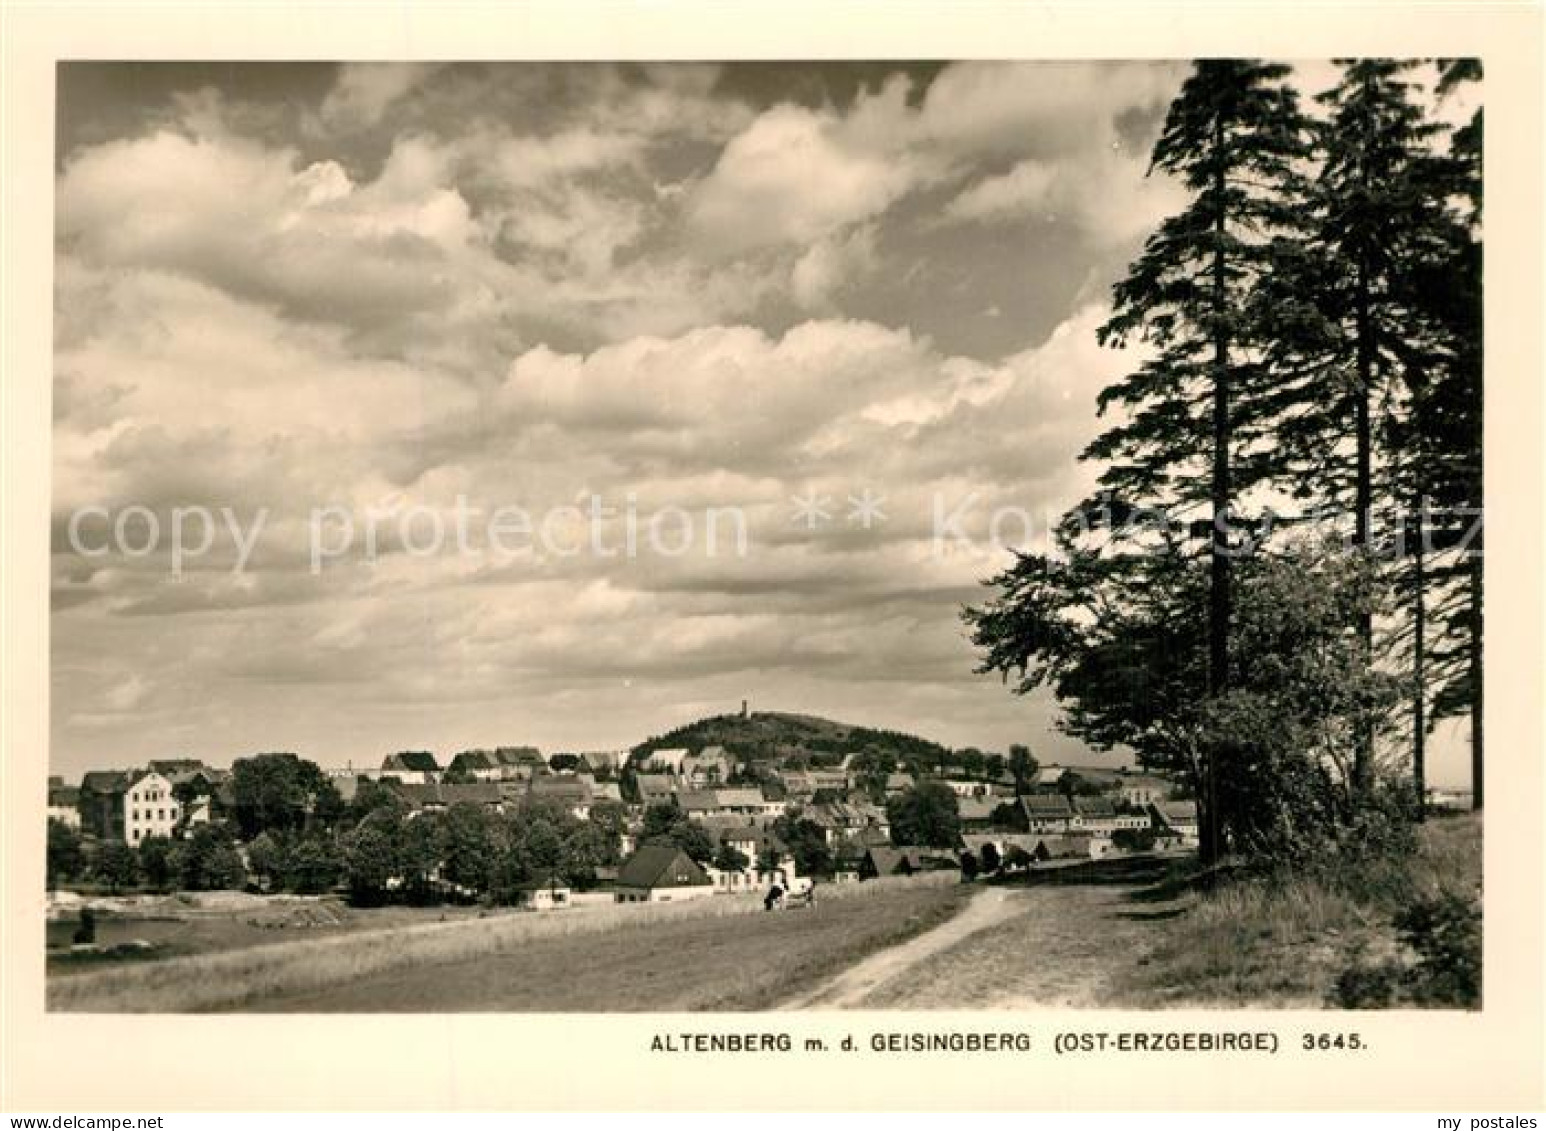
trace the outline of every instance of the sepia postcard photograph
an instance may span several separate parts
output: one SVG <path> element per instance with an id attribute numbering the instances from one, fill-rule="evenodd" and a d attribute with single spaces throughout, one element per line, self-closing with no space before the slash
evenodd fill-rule
<path id="1" fill-rule="evenodd" d="M 26 805 L 40 930 L 6 941 L 30 949 L 46 1021 L 78 1015 L 264 1015 L 437 1015 L 549 1016 L 678 1015 L 635 1040 L 640 1055 L 792 1052 L 804 1042 L 779 1016 L 891 1015 L 885 1033 L 854 1029 L 869 1053 L 1029 1053 L 1054 1039 L 1019 1022 L 1058 1015 L 1058 1052 L 1297 1054 L 1357 1063 L 1375 1016 L 1479 1022 L 1511 985 L 1488 966 L 1493 931 L 1539 946 L 1539 902 L 1517 926 L 1483 882 L 1487 791 L 1510 790 L 1508 762 L 1540 754 L 1485 726 L 1499 620 L 1484 517 L 1501 485 L 1488 443 L 1510 402 L 1488 395 L 1493 72 L 1461 43 L 1454 52 L 1216 52 L 992 58 L 974 54 L 478 58 L 78 55 L 54 66 L 46 401 L 46 727 Z M 1114 1010 L 1187 1031 L 1098 1033 L 1077 1026 Z"/>
<path id="2" fill-rule="evenodd" d="M 881 1007 L 1478 1005 L 1482 974 L 1482 140 L 1485 78 L 1475 60 L 579 64 L 65 64 L 59 68 L 48 966 L 50 1007 L 91 1010 L 651 1010 Z"/>

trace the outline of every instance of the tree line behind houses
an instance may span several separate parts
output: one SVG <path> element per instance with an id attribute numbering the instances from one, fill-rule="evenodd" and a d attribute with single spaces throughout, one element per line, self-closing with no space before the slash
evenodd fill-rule
<path id="1" fill-rule="evenodd" d="M 604 888 L 631 853 L 643 846 L 670 845 L 707 870 L 765 876 L 786 859 L 800 875 L 853 877 L 863 873 L 869 849 L 934 850 L 933 860 L 957 864 L 965 849 L 975 873 L 983 862 L 962 834 L 998 829 L 1010 835 L 1030 830 L 1016 808 L 1024 795 L 1091 796 L 1102 788 L 1069 771 L 1049 779 L 1024 746 L 1002 756 L 968 750 L 928 766 L 954 776 L 933 776 L 917 762 L 871 751 L 851 753 L 835 766 L 824 752 L 811 752 L 826 770 L 772 766 L 714 747 L 695 752 L 650 747 L 600 771 L 619 787 L 592 797 L 589 784 L 597 768 L 571 755 L 555 755 L 540 774 L 480 783 L 435 766 L 433 756 L 387 759 L 404 774 L 431 774 L 433 781 L 331 774 L 295 754 L 265 754 L 239 760 L 226 772 L 187 759 L 123 776 L 174 819 L 138 836 L 137 814 L 95 829 L 56 815 L 49 823 L 49 887 L 86 882 L 115 892 L 132 888 L 206 890 L 235 888 L 303 894 L 343 891 L 356 905 L 449 899 L 514 905 L 543 883 L 583 890 Z M 81 813 L 98 813 L 89 790 L 56 784 L 50 801 L 74 799 Z M 668 794 L 646 802 L 638 792 L 653 771 L 670 784 Z M 731 781 L 766 781 L 755 788 L 727 787 Z M 715 767 L 708 780 L 693 775 L 706 763 Z M 889 862 L 910 868 L 915 859 L 904 854 Z M 136 796 L 132 784 L 120 795 L 126 804 Z M 1133 838 L 1123 848 L 1153 847 Z M 716 797 L 738 807 L 715 809 Z"/>

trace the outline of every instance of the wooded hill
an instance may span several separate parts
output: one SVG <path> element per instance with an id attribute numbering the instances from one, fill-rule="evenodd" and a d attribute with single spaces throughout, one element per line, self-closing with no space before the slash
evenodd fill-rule
<path id="1" fill-rule="evenodd" d="M 862 727 L 809 715 L 778 712 L 753 712 L 719 715 L 701 719 L 640 743 L 631 752 L 635 759 L 655 749 L 686 748 L 695 751 L 715 744 L 746 761 L 781 765 L 800 758 L 815 766 L 837 764 L 845 754 L 870 752 L 894 755 L 899 761 L 912 760 L 935 767 L 952 761 L 952 751 L 942 744 L 908 733 Z"/>

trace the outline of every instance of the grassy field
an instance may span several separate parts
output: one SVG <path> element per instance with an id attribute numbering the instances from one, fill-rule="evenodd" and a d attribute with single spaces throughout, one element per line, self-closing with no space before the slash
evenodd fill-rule
<path id="1" fill-rule="evenodd" d="M 61 918 L 47 923 L 47 969 L 49 976 L 70 977 L 121 962 L 149 962 L 368 931 L 478 918 L 478 909 L 457 907 L 435 908 L 390 907 L 371 909 L 350 908 L 337 898 L 290 901 L 251 912 L 125 915 L 99 912 L 96 922 L 96 943 L 103 948 L 126 947 L 116 956 L 74 952 L 67 948 L 78 923 L 77 917 Z M 127 950 L 127 944 L 149 944 L 142 952 Z"/>
<path id="2" fill-rule="evenodd" d="M 759 1009 L 877 949 L 927 929 L 952 915 L 965 897 L 953 872 L 935 876 L 826 888 L 816 910 L 764 914 L 757 897 L 719 897 L 683 903 L 605 907 L 539 915 L 526 913 L 346 934 L 131 965 L 49 979 L 49 1009 L 96 1012 L 178 1012 L 224 1010 L 357 1011 L 530 1011 Z"/>
<path id="3" fill-rule="evenodd" d="M 230 1010 L 343 1012 L 755 1010 L 780 1005 L 840 1008 L 949 1009 L 1256 1007 L 1325 1008 L 1339 977 L 1356 963 L 1400 954 L 1391 916 L 1445 891 L 1474 895 L 1481 883 L 1481 819 L 1462 817 L 1430 821 L 1421 831 L 1418 853 L 1400 860 L 1351 860 L 1331 871 L 1287 877 L 1199 876 L 1193 858 L 1123 858 L 1035 872 L 1006 883 L 962 885 L 954 872 L 826 889 L 817 910 L 764 914 L 756 897 L 719 897 L 686 903 L 605 907 L 550 914 L 508 913 L 441 923 L 413 919 L 429 913 L 398 910 L 389 926 L 364 914 L 330 935 L 110 968 L 49 978 L 49 1008 L 105 1012 Z M 237 941 L 207 924 L 197 945 L 216 946 Z"/>
<path id="4" fill-rule="evenodd" d="M 1419 852 L 1404 861 L 1374 863 L 1352 860 L 1335 875 L 1286 879 L 1278 882 L 1232 881 L 1188 898 L 1185 913 L 1175 917 L 1145 954 L 1146 961 L 1122 968 L 1109 991 L 1114 1003 L 1138 1007 L 1203 1006 L 1324 1006 L 1337 977 L 1360 951 L 1387 952 L 1393 945 L 1392 915 L 1415 902 L 1453 890 L 1474 895 L 1482 883 L 1482 818 L 1463 816 L 1431 820 L 1421 829 Z"/>
<path id="5" fill-rule="evenodd" d="M 1403 861 L 1352 861 L 1332 875 L 1271 880 L 1236 878 L 1201 887 L 1193 859 L 1127 858 L 1036 873 L 1001 886 L 1001 913 L 991 925 L 931 953 L 904 974 L 876 985 L 857 1005 L 871 1009 L 1032 1008 L 1326 1008 L 1338 977 L 1362 954 L 1389 955 L 1396 949 L 1391 919 L 1396 912 L 1446 891 L 1474 891 L 1481 881 L 1481 822 L 1473 817 L 1432 820 L 1421 831 L 1419 853 Z"/>

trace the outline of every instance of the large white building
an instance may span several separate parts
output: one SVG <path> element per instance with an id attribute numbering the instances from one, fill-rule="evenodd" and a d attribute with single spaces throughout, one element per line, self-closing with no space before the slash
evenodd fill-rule
<path id="1" fill-rule="evenodd" d="M 170 837 L 178 825 L 180 806 L 172 793 L 172 783 L 164 776 L 151 770 L 132 776 L 123 797 L 125 841 L 132 846 L 151 836 Z"/>

